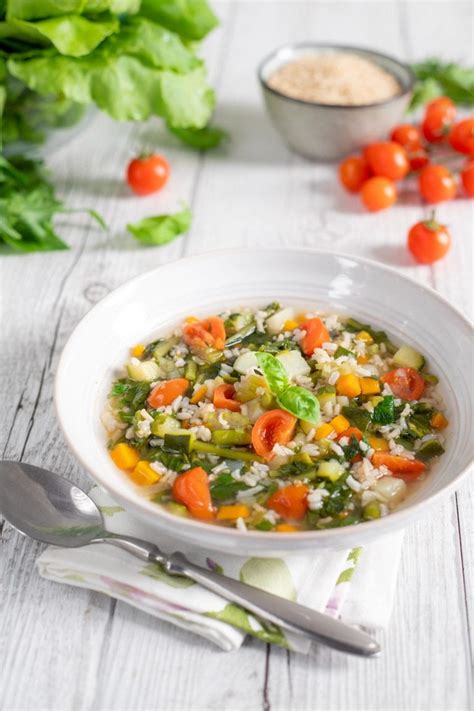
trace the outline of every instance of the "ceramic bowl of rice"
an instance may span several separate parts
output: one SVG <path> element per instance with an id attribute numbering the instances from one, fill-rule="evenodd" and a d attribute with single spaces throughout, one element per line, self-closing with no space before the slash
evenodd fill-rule
<path id="1" fill-rule="evenodd" d="M 306 43 L 286 45 L 279 48 L 262 61 L 258 73 L 266 107 L 273 125 L 291 149 L 309 159 L 324 160 L 335 160 L 345 156 L 371 142 L 386 138 L 393 126 L 400 122 L 412 95 L 414 77 L 408 66 L 393 58 L 381 53 L 356 47 Z"/>

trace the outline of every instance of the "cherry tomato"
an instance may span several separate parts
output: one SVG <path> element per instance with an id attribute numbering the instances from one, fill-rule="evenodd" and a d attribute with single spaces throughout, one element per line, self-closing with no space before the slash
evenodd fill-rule
<path id="1" fill-rule="evenodd" d="M 408 246 L 415 259 L 420 263 L 425 264 L 430 264 L 440 259 L 446 255 L 450 248 L 451 242 L 451 236 L 446 226 L 440 224 L 433 219 L 419 222 L 410 229 L 408 236 Z"/>
<path id="2" fill-rule="evenodd" d="M 461 179 L 465 193 L 470 197 L 474 197 L 474 161 L 471 160 L 467 162 L 465 166 L 461 172 Z"/>
<path id="3" fill-rule="evenodd" d="M 170 167 L 165 158 L 159 155 L 149 155 L 136 158 L 130 161 L 127 170 L 127 180 L 130 187 L 137 195 L 146 195 L 158 191 L 165 185 L 168 180 L 170 172 Z"/>
<path id="4" fill-rule="evenodd" d="M 410 164 L 410 170 L 414 172 L 419 171 L 429 163 L 429 156 L 425 148 L 420 145 L 407 148 L 407 152 Z"/>
<path id="5" fill-rule="evenodd" d="M 183 328 L 183 339 L 187 345 L 196 350 L 211 348 L 218 350 L 224 350 L 226 335 L 224 321 L 219 317 L 213 316 L 199 321 L 191 321 L 185 324 Z"/>
<path id="6" fill-rule="evenodd" d="M 449 136 L 449 142 L 453 149 L 466 155 L 474 156 L 474 116 L 463 120 L 455 124 Z"/>
<path id="7" fill-rule="evenodd" d="M 301 325 L 301 329 L 306 332 L 301 341 L 301 347 L 306 356 L 311 356 L 316 348 L 320 348 L 324 343 L 330 341 L 330 335 L 323 322 L 320 318 L 315 317 L 307 320 Z"/>
<path id="8" fill-rule="evenodd" d="M 173 498 L 178 502 L 184 504 L 193 517 L 205 520 L 210 520 L 214 518 L 214 513 L 210 491 L 209 480 L 207 472 L 200 467 L 196 467 L 181 474 L 176 478 L 172 488 Z"/>
<path id="9" fill-rule="evenodd" d="M 402 124 L 395 127 L 390 135 L 391 141 L 399 144 L 407 149 L 415 146 L 417 147 L 421 145 L 422 136 L 418 128 L 411 124 Z"/>
<path id="10" fill-rule="evenodd" d="M 456 108 L 453 102 L 447 97 L 439 97 L 428 104 L 422 126 L 422 132 L 427 141 L 434 143 L 444 141 L 448 134 L 456 115 Z"/>
<path id="11" fill-rule="evenodd" d="M 381 381 L 389 385 L 395 397 L 408 401 L 418 400 L 423 394 L 425 387 L 425 382 L 422 376 L 414 368 L 398 368 L 387 373 L 381 377 Z"/>
<path id="12" fill-rule="evenodd" d="M 381 176 L 395 181 L 403 178 L 409 171 L 409 162 L 404 148 L 396 142 L 381 142 L 368 145 L 364 151 L 364 156 L 367 160 L 375 176 Z"/>
<path id="13" fill-rule="evenodd" d="M 251 437 L 253 446 L 257 454 L 269 460 L 275 456 L 272 450 L 275 444 L 284 444 L 288 443 L 293 435 L 297 420 L 298 419 L 286 411 L 279 409 L 275 409 L 266 412 L 259 417 L 253 425 Z"/>
<path id="14" fill-rule="evenodd" d="M 270 497 L 267 502 L 267 506 L 277 512 L 283 519 L 299 520 L 304 517 L 308 508 L 307 497 L 309 492 L 309 488 L 301 482 L 282 487 Z"/>
<path id="15" fill-rule="evenodd" d="M 361 194 L 362 202 L 369 211 L 378 211 L 389 207 L 394 204 L 397 198 L 397 193 L 395 185 L 392 181 L 384 177 L 377 176 L 366 181 L 362 187 Z"/>
<path id="16" fill-rule="evenodd" d="M 350 192 L 359 192 L 363 184 L 370 176 L 371 172 L 367 162 L 363 157 L 355 156 L 351 156 L 341 162 L 339 169 L 339 176 L 341 184 Z"/>
<path id="17" fill-rule="evenodd" d="M 428 165 L 421 170 L 419 177 L 419 189 L 424 199 L 430 203 L 435 203 L 452 199 L 456 196 L 456 184 L 453 176 L 445 166 L 439 165 Z"/>

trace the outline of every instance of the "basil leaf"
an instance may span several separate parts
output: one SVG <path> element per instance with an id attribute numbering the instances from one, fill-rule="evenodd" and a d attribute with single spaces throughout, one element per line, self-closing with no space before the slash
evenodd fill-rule
<path id="1" fill-rule="evenodd" d="M 277 396 L 288 388 L 289 384 L 288 376 L 282 363 L 274 356 L 268 353 L 262 352 L 257 352 L 256 356 L 259 368 L 261 369 L 272 393 Z"/>
<path id="2" fill-rule="evenodd" d="M 289 386 L 287 389 L 277 395 L 277 402 L 281 407 L 297 417 L 313 424 L 318 424 L 320 420 L 320 408 L 318 398 L 305 388 L 298 386 Z"/>
<path id="3" fill-rule="evenodd" d="M 387 396 L 375 406 L 371 419 L 374 423 L 382 425 L 390 424 L 395 421 L 396 417 L 394 398 L 393 396 Z"/>
<path id="4" fill-rule="evenodd" d="M 137 223 L 127 225 L 128 231 L 137 239 L 144 244 L 155 245 L 163 245 L 172 241 L 181 234 L 188 231 L 190 227 L 192 215 L 189 207 L 183 207 L 182 210 L 173 214 L 166 214 L 144 218 Z"/>

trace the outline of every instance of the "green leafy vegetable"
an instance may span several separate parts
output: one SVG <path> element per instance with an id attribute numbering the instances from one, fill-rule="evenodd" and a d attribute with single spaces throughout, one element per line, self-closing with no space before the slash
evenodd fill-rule
<path id="1" fill-rule="evenodd" d="M 168 129 L 179 138 L 182 142 L 195 149 L 205 151 L 217 147 L 219 144 L 228 139 L 229 135 L 226 131 L 217 127 L 206 126 L 200 129 L 184 128 L 179 128 L 168 124 Z"/>
<path id="2" fill-rule="evenodd" d="M 218 19 L 205 0 L 173 0 L 141 0 L 141 13 L 186 38 L 193 40 L 201 40 L 213 29 L 218 25 Z"/>
<path id="3" fill-rule="evenodd" d="M 370 423 L 371 419 L 370 413 L 367 410 L 352 406 L 343 406 L 342 410 L 342 414 L 349 419 L 351 425 L 358 428 L 364 433 Z"/>
<path id="4" fill-rule="evenodd" d="M 318 424 L 320 420 L 320 407 L 318 399 L 308 390 L 299 386 L 290 386 L 277 396 L 277 401 L 280 406 L 297 417 L 313 424 Z"/>
<path id="5" fill-rule="evenodd" d="M 0 242 L 17 251 L 24 252 L 55 250 L 68 248 L 56 232 L 53 223 L 55 215 L 67 211 L 55 195 L 53 187 L 48 181 L 41 161 L 13 158 L 9 161 L 0 154 Z M 97 214 L 90 210 L 89 214 L 95 219 L 102 220 Z"/>
<path id="6" fill-rule="evenodd" d="M 133 224 L 128 224 L 127 229 L 133 236 L 144 244 L 153 245 L 163 245 L 172 241 L 181 234 L 189 230 L 191 224 L 192 214 L 189 208 L 185 207 L 179 212 L 172 214 L 166 214 L 142 219 L 140 222 Z"/>
<path id="7" fill-rule="evenodd" d="M 469 106 L 474 106 L 474 67 L 465 67 L 455 63 L 449 63 L 436 59 L 431 59 L 411 66 L 417 80 L 414 93 L 409 107 L 409 111 L 413 110 L 440 95 L 448 96 L 454 103 Z"/>
<path id="8" fill-rule="evenodd" d="M 390 395 L 383 398 L 383 400 L 376 405 L 372 414 L 372 422 L 377 424 L 384 425 L 394 422 L 396 418 L 396 414 L 394 401 L 394 397 Z"/>
<path id="9" fill-rule="evenodd" d="M 290 384 L 287 373 L 282 363 L 275 357 L 269 353 L 265 352 L 258 352 L 256 355 L 258 366 L 262 371 L 265 378 L 272 393 L 277 396 L 288 388 Z"/>
<path id="10" fill-rule="evenodd" d="M 262 371 L 272 393 L 276 396 L 278 405 L 297 417 L 316 425 L 320 419 L 320 409 L 319 402 L 315 395 L 308 390 L 299 386 L 290 385 L 289 379 L 285 369 L 281 362 L 274 356 L 269 353 L 263 352 L 257 352 L 256 356 L 259 367 Z"/>
<path id="11" fill-rule="evenodd" d="M 278 470 L 278 476 L 284 478 L 290 476 L 298 476 L 310 474 L 315 471 L 315 465 L 312 463 L 296 460 L 294 460 L 281 466 Z"/>
<path id="12" fill-rule="evenodd" d="M 358 455 L 360 454 L 359 440 L 352 434 L 349 444 L 343 447 L 344 455 L 345 459 L 350 462 Z"/>
<path id="13" fill-rule="evenodd" d="M 239 491 L 249 488 L 245 483 L 234 479 L 230 473 L 222 473 L 211 483 L 210 488 L 212 498 L 219 501 L 232 500 Z"/>

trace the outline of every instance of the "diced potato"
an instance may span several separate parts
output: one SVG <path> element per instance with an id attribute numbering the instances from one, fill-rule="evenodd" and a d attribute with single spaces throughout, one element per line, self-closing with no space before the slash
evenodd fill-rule
<path id="1" fill-rule="evenodd" d="M 311 371 L 310 367 L 299 351 L 294 350 L 284 352 L 277 355 L 277 359 L 281 362 L 285 369 L 289 378 L 293 378 L 299 375 L 306 375 Z"/>
<path id="2" fill-rule="evenodd" d="M 407 485 L 403 480 L 392 476 L 385 476 L 378 479 L 374 487 L 375 493 L 382 498 L 383 502 L 391 507 L 401 502 L 405 498 L 407 490 Z"/>
<path id="3" fill-rule="evenodd" d="M 316 440 L 320 440 L 326 438 L 333 432 L 334 432 L 334 429 L 332 425 L 328 423 L 324 423 L 317 428 L 315 434 L 315 438 Z"/>
<path id="4" fill-rule="evenodd" d="M 241 374 L 244 375 L 249 371 L 253 369 L 258 367 L 257 357 L 254 352 L 250 351 L 239 355 L 234 363 L 234 369 Z"/>
<path id="5" fill-rule="evenodd" d="M 282 331 L 284 327 L 285 322 L 289 320 L 294 318 L 294 309 L 290 307 L 281 310 L 269 317 L 266 321 L 266 327 L 269 333 L 276 335 Z"/>
<path id="6" fill-rule="evenodd" d="M 137 381 L 150 382 L 157 380 L 160 376 L 160 369 L 156 362 L 151 360 L 135 363 L 129 363 L 127 366 L 127 370 L 130 378 Z"/>

